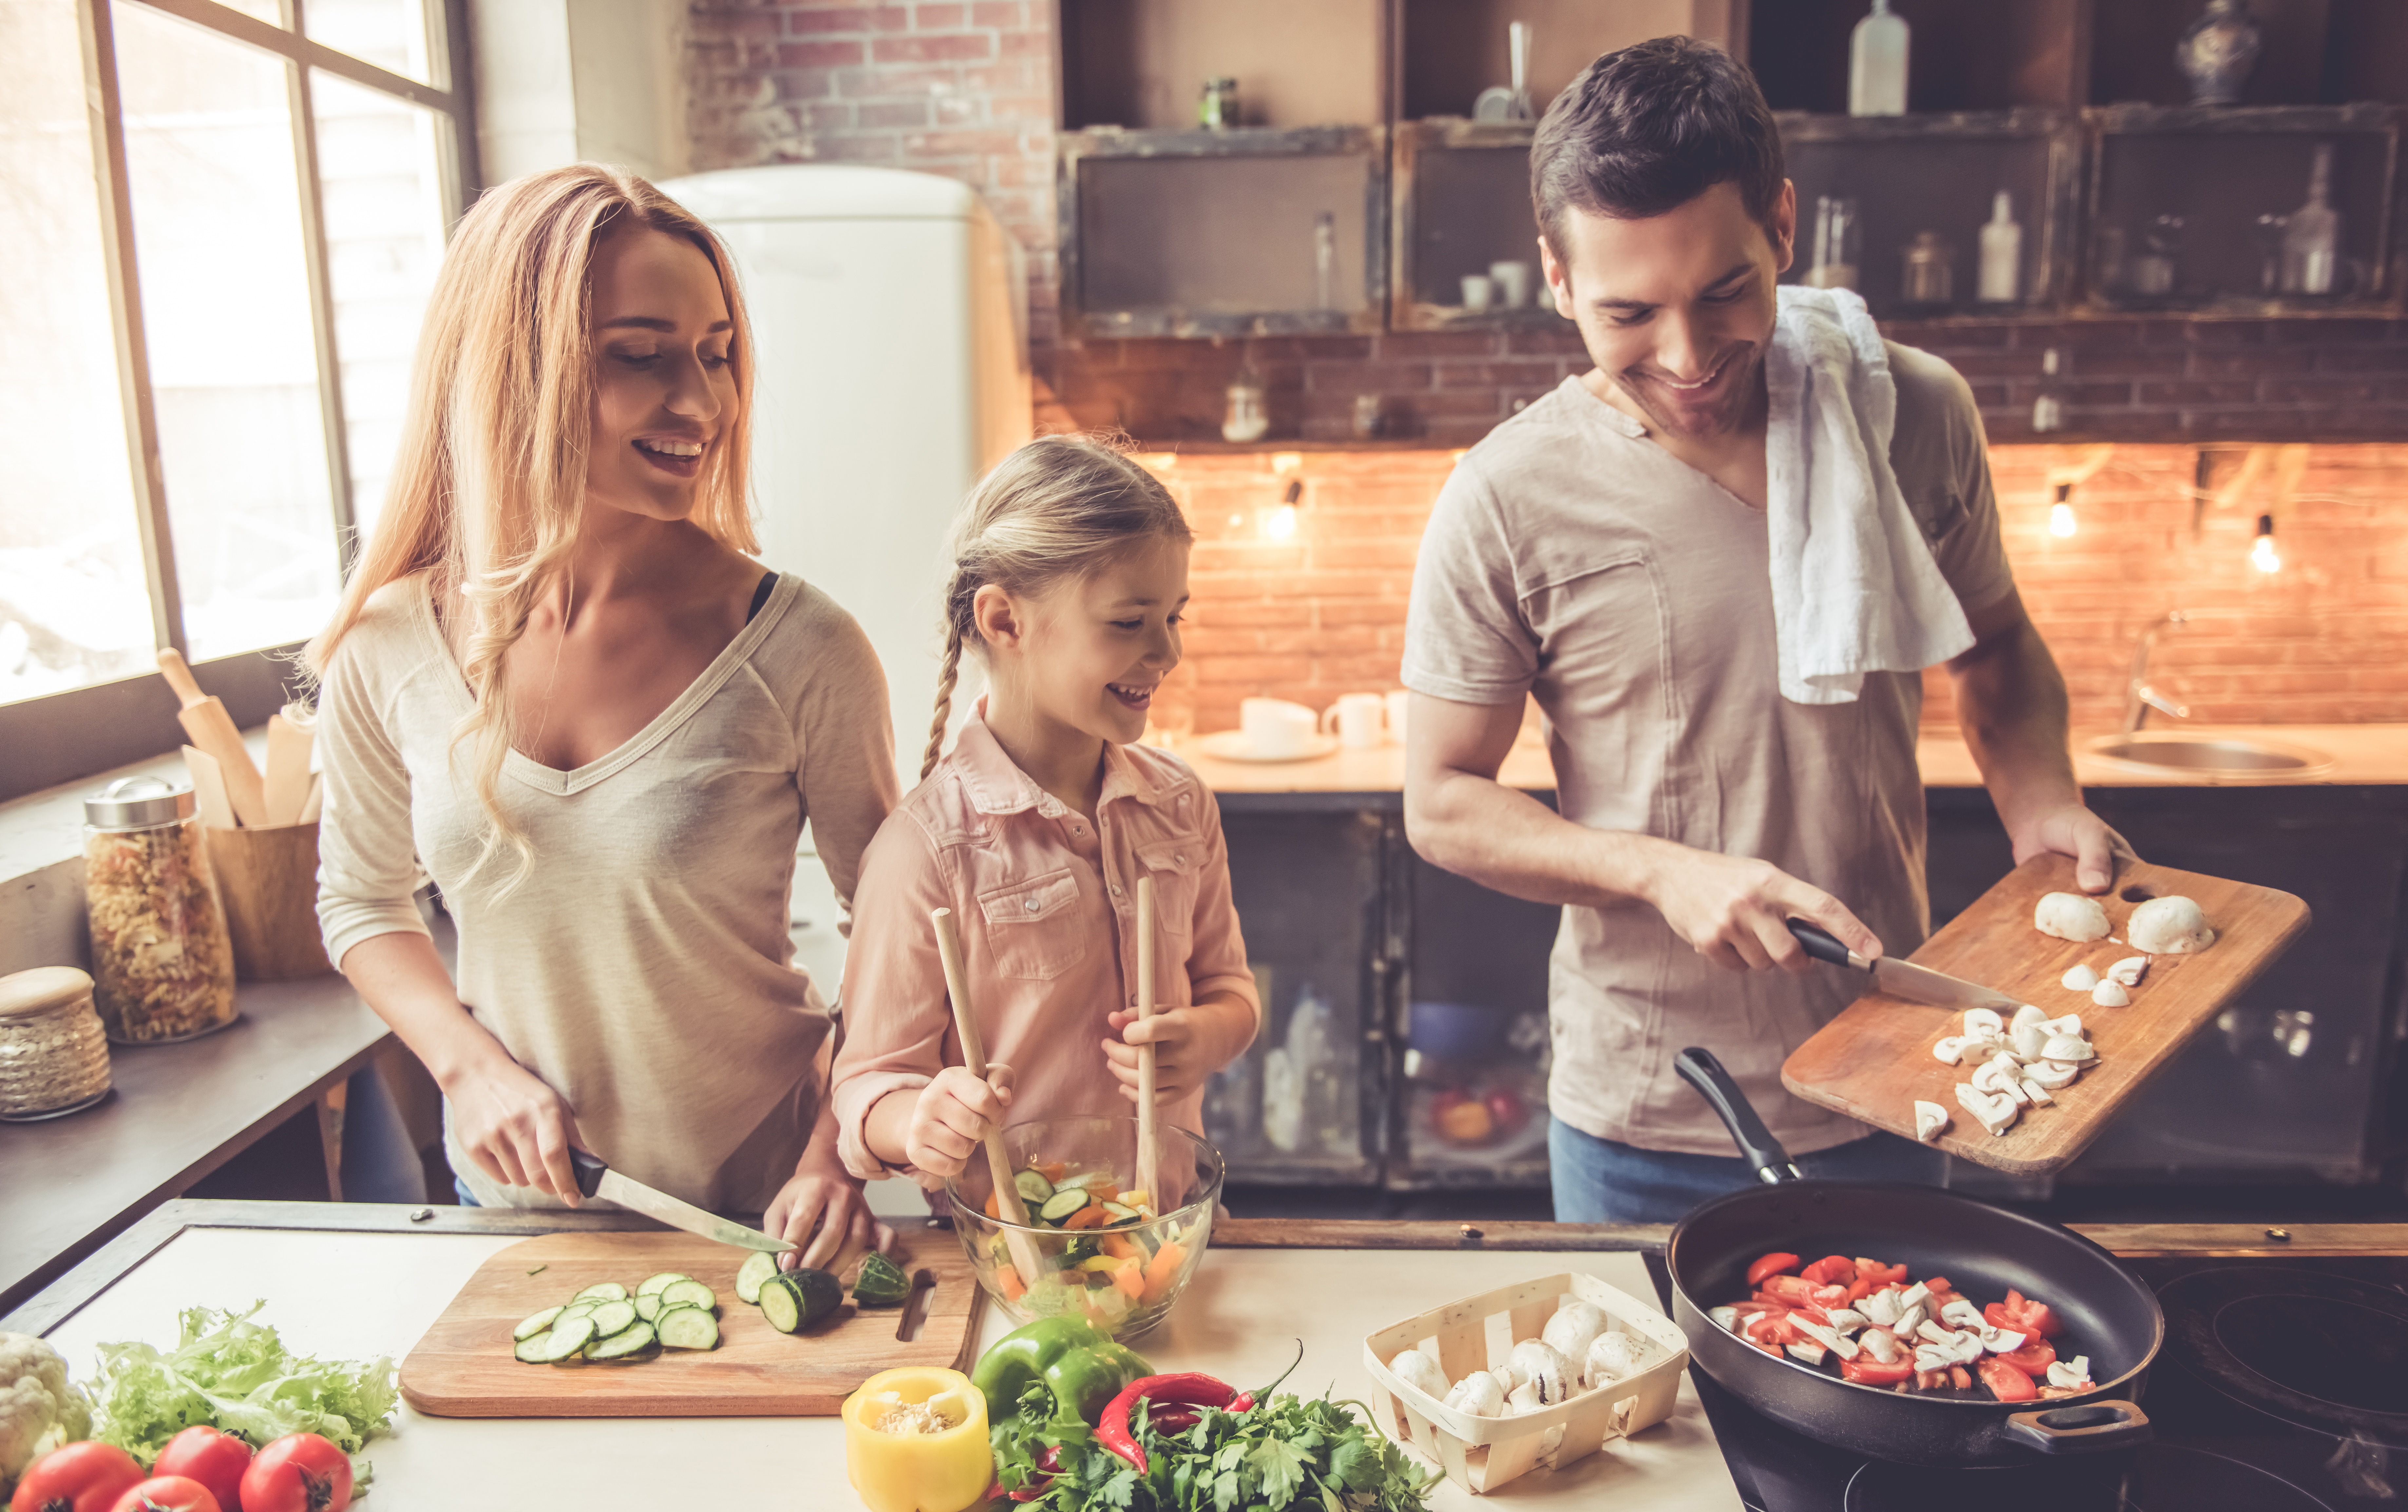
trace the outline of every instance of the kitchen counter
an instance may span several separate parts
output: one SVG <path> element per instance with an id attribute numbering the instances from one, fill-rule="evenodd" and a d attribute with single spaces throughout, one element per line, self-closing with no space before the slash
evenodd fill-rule
<path id="1" fill-rule="evenodd" d="M 2300 777 L 2246 777 L 2143 767 L 2094 756 L 2086 748 L 2113 732 L 2077 731 L 2072 739 L 2077 777 L 2085 787 L 2366 786 L 2408 784 L 2408 724 L 2215 726 L 2163 723 L 2145 732 L 2152 735 L 2247 737 L 2321 751 L 2331 763 Z M 1375 794 L 1375 806 L 1383 806 L 1403 791 L 1405 752 L 1400 745 L 1341 749 L 1315 760 L 1283 763 L 1245 763 L 1213 759 L 1188 744 L 1177 751 L 1217 794 L 1252 800 L 1240 806 L 1260 807 L 1337 794 Z M 1918 742 L 1918 759 L 1926 788 L 1980 787 L 1980 776 L 1962 736 L 1927 732 Z M 1507 786 L 1529 792 L 1552 792 L 1556 781 L 1544 746 L 1524 741 L 1512 749 L 1498 775 Z"/>

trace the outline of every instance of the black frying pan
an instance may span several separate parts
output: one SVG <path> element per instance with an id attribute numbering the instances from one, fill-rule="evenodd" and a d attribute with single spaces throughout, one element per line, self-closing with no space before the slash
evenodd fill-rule
<path id="1" fill-rule="evenodd" d="M 1674 1229 L 1667 1251 L 1675 1313 L 1698 1366 L 1754 1408 L 1812 1438 L 1880 1459 L 1914 1464 L 1954 1466 L 2014 1464 L 2033 1457 L 2125 1448 L 2148 1441 L 2153 1430 L 2136 1404 L 2165 1333 L 2154 1292 L 2101 1248 L 2069 1231 L 1937 1187 L 1802 1179 L 1727 1071 L 1706 1049 L 1683 1050 L 1675 1069 L 1712 1103 L 1765 1185 L 1713 1198 L 1687 1214 Z M 1906 1263 L 1911 1278 L 1944 1275 L 1962 1295 L 1981 1303 L 2002 1300 L 2010 1287 L 2050 1305 L 2068 1325 L 2059 1350 L 2089 1357 L 2095 1390 L 2079 1397 L 2019 1404 L 1997 1402 L 1986 1390 L 1903 1392 L 1849 1382 L 1793 1360 L 1770 1356 L 1713 1322 L 1707 1309 L 1745 1299 L 1747 1266 L 1770 1251 L 1793 1251 L 1808 1261 L 1838 1253 Z"/>

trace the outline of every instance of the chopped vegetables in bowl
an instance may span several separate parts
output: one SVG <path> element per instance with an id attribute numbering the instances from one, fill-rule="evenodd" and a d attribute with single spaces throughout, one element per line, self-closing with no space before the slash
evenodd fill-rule
<path id="1" fill-rule="evenodd" d="M 1053 1316 L 1081 1316 L 1120 1339 L 1140 1335 L 1163 1319 L 1193 1275 L 1207 1243 L 1225 1173 L 1224 1162 L 1208 1140 L 1166 1123 L 1160 1127 L 1161 1169 L 1142 1182 L 1135 1171 L 1136 1119 L 1091 1117 L 1041 1120 L 1008 1127 L 1001 1132 L 1029 1223 L 1016 1226 L 1000 1217 L 986 1161 L 977 1158 L 945 1188 L 955 1228 L 982 1286 L 1015 1324 Z"/>

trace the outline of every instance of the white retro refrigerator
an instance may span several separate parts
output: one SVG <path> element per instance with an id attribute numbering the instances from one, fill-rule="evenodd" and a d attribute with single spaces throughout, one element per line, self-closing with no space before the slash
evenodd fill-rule
<path id="1" fill-rule="evenodd" d="M 766 563 L 820 586 L 863 623 L 886 670 L 904 786 L 915 780 L 930 719 L 939 662 L 944 531 L 983 470 L 1032 435 L 1023 258 L 1017 243 L 966 185 L 932 175 L 852 165 L 781 165 L 718 171 L 667 181 L 660 188 L 710 223 L 734 251 L 757 345 L 752 490 Z M 954 706 L 958 721 L 977 679 L 969 674 Z"/>

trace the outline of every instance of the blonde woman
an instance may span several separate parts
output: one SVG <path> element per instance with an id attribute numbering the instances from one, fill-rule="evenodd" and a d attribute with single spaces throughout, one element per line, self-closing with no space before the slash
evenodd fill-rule
<path id="1" fill-rule="evenodd" d="M 312 647 L 325 778 L 320 912 L 330 957 L 425 1063 L 445 1093 L 447 1151 L 466 1200 L 524 1207 L 579 1201 L 568 1150 L 586 1148 L 634 1178 L 719 1212 L 766 1211 L 769 1230 L 806 1243 L 806 1264 L 884 1238 L 838 1161 L 825 1084 L 831 1018 L 817 987 L 791 963 L 787 895 L 805 820 L 840 896 L 850 897 L 863 849 L 896 798 L 883 675 L 856 623 L 814 586 L 760 568 L 745 506 L 751 358 L 743 305 L 724 250 L 704 225 L 639 178 L 580 164 L 532 176 L 488 193 L 461 222 L 425 321 L 394 490 L 335 620 Z M 411 901 L 422 860 L 458 925 L 457 981 L 446 971 Z"/>

